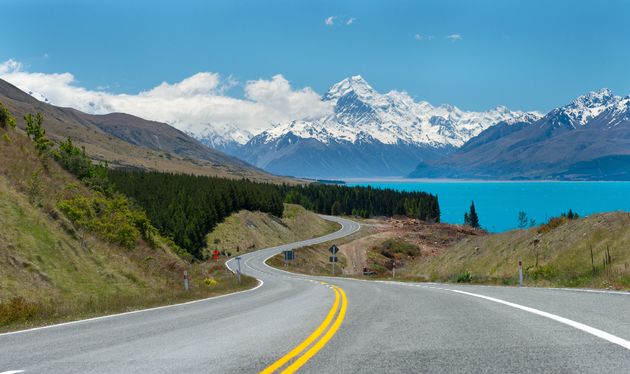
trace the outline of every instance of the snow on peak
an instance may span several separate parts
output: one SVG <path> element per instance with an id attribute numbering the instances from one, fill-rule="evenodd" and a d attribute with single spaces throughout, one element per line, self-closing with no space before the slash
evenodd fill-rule
<path id="1" fill-rule="evenodd" d="M 333 85 L 324 97 L 324 100 L 336 100 L 343 96 L 353 92 L 359 97 L 368 100 L 374 97 L 377 93 L 367 82 L 361 75 L 356 75 L 349 78 L 347 78 Z"/>
<path id="2" fill-rule="evenodd" d="M 561 108 L 560 111 L 568 116 L 572 126 L 577 127 L 585 124 L 592 119 L 596 117 L 607 109 L 615 106 L 622 100 L 620 96 L 615 96 L 610 89 L 604 88 L 599 90 L 590 92 L 588 94 L 580 96 L 571 103 Z"/>
<path id="3" fill-rule="evenodd" d="M 400 144 L 427 145 L 435 147 L 453 146 L 458 147 L 487 128 L 499 122 L 533 121 L 541 117 L 539 113 L 529 112 L 511 111 L 502 105 L 486 112 L 465 112 L 452 105 L 442 105 L 434 107 L 426 101 L 415 102 L 406 92 L 392 91 L 385 94 L 377 93 L 361 76 L 356 75 L 334 84 L 326 94 L 323 99 L 334 103 L 334 113 L 320 118 L 282 123 L 260 134 L 257 139 L 266 143 L 274 141 L 290 133 L 301 138 L 312 138 L 324 143 L 337 142 L 363 143 L 377 140 L 385 144 Z"/>

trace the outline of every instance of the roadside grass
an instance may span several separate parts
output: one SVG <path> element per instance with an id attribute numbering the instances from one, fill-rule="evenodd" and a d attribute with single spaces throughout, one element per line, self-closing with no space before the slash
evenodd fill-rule
<path id="1" fill-rule="evenodd" d="M 338 230 L 340 226 L 336 223 L 324 220 L 314 213 L 294 204 L 284 204 L 284 215 L 282 219 L 266 213 L 258 212 L 241 211 L 228 217 L 206 236 L 207 247 L 206 256 L 210 257 L 213 250 L 217 249 L 221 252 L 232 256 L 249 252 L 259 249 L 312 238 L 328 234 Z"/>
<path id="2" fill-rule="evenodd" d="M 183 290 L 183 283 L 175 287 L 164 289 L 160 293 L 150 292 L 140 292 L 136 294 L 127 294 L 123 293 L 106 296 L 91 296 L 79 298 L 48 298 L 29 301 L 22 297 L 15 296 L 0 304 L 0 332 L 12 331 L 89 318 L 187 302 L 249 289 L 253 288 L 258 283 L 254 278 L 242 275 L 240 285 L 236 276 L 224 269 L 217 271 L 212 271 L 209 275 L 216 283 L 210 287 L 203 282 L 206 278 L 191 276 L 191 282 L 189 291 Z"/>
<path id="3" fill-rule="evenodd" d="M 540 229 L 516 230 L 510 232 L 466 239 L 450 248 L 441 255 L 415 263 L 411 270 L 413 274 L 432 281 L 451 281 L 464 272 L 470 272 L 471 283 L 481 283 L 514 285 L 518 284 L 518 270 L 517 266 L 519 258 L 523 261 L 524 284 L 535 286 L 549 286 L 630 289 L 630 214 L 623 212 L 617 212 L 594 215 L 576 220 L 569 220 Z"/>

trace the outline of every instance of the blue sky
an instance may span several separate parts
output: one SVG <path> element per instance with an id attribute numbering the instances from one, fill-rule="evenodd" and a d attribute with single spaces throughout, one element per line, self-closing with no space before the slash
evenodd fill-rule
<path id="1" fill-rule="evenodd" d="M 323 94 L 330 85 L 350 75 L 361 74 L 377 91 L 406 90 L 412 97 L 436 104 L 451 103 L 467 110 L 484 110 L 500 104 L 516 109 L 544 111 L 567 102 L 587 91 L 607 86 L 620 95 L 630 94 L 630 2 L 622 1 L 338 1 L 55 1 L 0 0 L 3 16 L 0 26 L 0 61 L 17 60 L 30 72 L 55 73 L 72 72 L 76 84 L 89 89 L 104 89 L 114 93 L 135 93 L 153 88 L 164 81 L 176 82 L 200 72 L 213 72 L 240 82 L 282 75 L 295 88 L 309 87 Z M 227 90 L 231 96 L 243 96 L 242 84 Z M 332 26 L 324 21 L 334 16 Z"/>

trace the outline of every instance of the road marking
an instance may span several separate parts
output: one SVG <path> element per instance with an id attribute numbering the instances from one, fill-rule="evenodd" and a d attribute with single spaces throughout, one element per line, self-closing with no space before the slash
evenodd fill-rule
<path id="1" fill-rule="evenodd" d="M 288 353 L 262 371 L 261 374 L 268 374 L 273 372 L 284 365 L 303 351 L 315 341 L 328 327 L 332 321 L 338 308 L 340 297 L 340 293 L 334 288 L 335 296 L 335 300 L 328 314 L 324 320 L 316 330 L 301 343 Z"/>
<path id="2" fill-rule="evenodd" d="M 121 313 L 102 316 L 56 324 L 38 327 L 22 330 L 4 333 L 0 333 L 0 337 L 5 336 L 30 332 L 34 331 L 66 326 L 96 321 L 106 319 L 128 315 L 135 314 L 169 308 L 193 304 L 221 298 L 247 292 L 253 291 L 261 287 L 265 283 L 261 280 L 257 278 L 258 284 L 253 288 L 231 293 L 198 300 L 194 300 L 186 302 L 145 309 L 136 310 L 128 312 Z M 6 374 L 1 372 L 0 372 L 0 374 Z"/>
<path id="3" fill-rule="evenodd" d="M 630 341 L 621 338 L 606 332 L 584 324 L 547 312 L 537 309 L 499 299 L 479 294 L 452 289 L 437 287 L 427 287 L 444 290 L 475 297 L 483 299 L 508 306 L 518 309 L 550 319 L 575 328 L 622 347 L 630 350 Z"/>
<path id="4" fill-rule="evenodd" d="M 13 374 L 22 373 L 25 371 L 23 370 L 9 370 L 11 371 L 0 372 L 0 374 Z"/>
<path id="5" fill-rule="evenodd" d="M 337 287 L 337 288 L 341 294 L 342 300 L 341 308 L 336 320 L 324 336 L 307 351 L 292 364 L 283 371 L 282 374 L 290 374 L 296 371 L 325 346 L 338 330 L 344 319 L 347 307 L 347 299 L 345 293 L 341 288 Z"/>

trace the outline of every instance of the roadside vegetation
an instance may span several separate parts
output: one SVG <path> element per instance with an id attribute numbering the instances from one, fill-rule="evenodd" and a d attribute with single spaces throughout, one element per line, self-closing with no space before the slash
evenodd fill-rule
<path id="1" fill-rule="evenodd" d="M 36 115 L 27 117 L 28 129 L 27 135 L 14 127 L 15 119 L 0 105 L 0 233 L 0 331 L 4 331 L 190 300 L 250 288 L 256 284 L 253 278 L 243 277 L 241 285 L 223 266 L 224 259 L 215 263 L 192 262 L 187 260 L 184 252 L 169 239 L 161 236 L 148 219 L 142 209 L 123 195 L 112 190 L 104 172 L 104 165 L 93 165 L 82 150 L 73 145 L 71 139 L 56 144 L 47 139 L 43 126 L 45 119 Z M 183 271 L 189 271 L 191 283 L 189 292 L 183 289 Z"/>
<path id="2" fill-rule="evenodd" d="M 498 234 L 465 239 L 440 255 L 414 265 L 412 273 L 426 280 L 441 281 L 456 281 L 462 274 L 469 273 L 469 282 L 514 285 L 518 284 L 518 273 L 517 266 L 519 258 L 523 261 L 524 284 L 535 286 L 585 287 L 600 288 L 630 289 L 630 214 L 623 212 L 598 214 L 581 218 L 571 211 L 540 226 Z"/>

